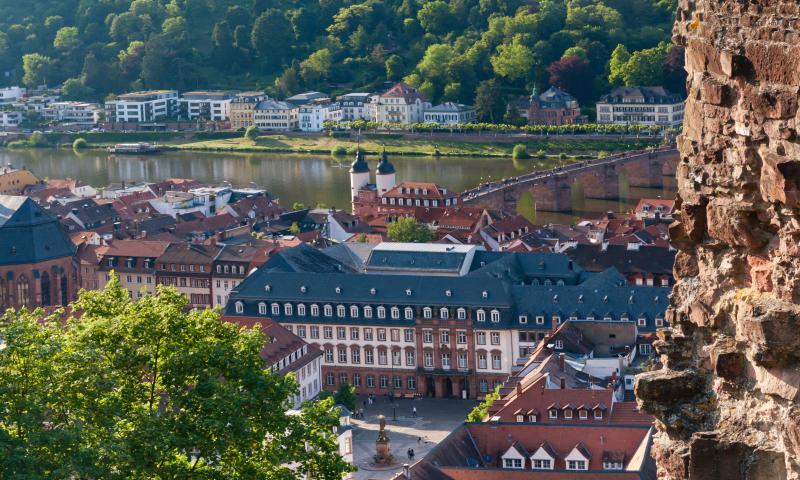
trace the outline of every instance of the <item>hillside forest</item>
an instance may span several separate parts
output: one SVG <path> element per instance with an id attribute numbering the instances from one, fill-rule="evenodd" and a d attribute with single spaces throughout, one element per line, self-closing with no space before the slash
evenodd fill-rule
<path id="1" fill-rule="evenodd" d="M 669 43 L 677 0 L 150 0 L 0 0 L 0 83 L 55 86 L 63 84 L 63 96 L 68 99 L 101 100 L 111 94 L 143 89 L 174 88 L 182 91 L 206 88 L 264 89 L 278 98 L 311 89 L 334 93 L 378 90 L 385 84 L 403 79 L 422 90 L 433 102 L 450 101 L 476 104 L 484 116 L 503 117 L 507 99 L 555 84 L 575 96 L 586 106 L 615 85 L 663 85 L 676 93 L 684 90 L 683 51 Z"/>

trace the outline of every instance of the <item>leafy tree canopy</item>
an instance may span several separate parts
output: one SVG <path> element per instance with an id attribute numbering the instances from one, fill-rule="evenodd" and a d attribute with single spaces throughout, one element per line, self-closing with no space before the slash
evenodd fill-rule
<path id="1" fill-rule="evenodd" d="M 286 414 L 298 387 L 292 376 L 280 377 L 265 370 L 260 353 L 266 339 L 259 329 L 244 329 L 221 320 L 216 310 L 186 311 L 187 299 L 173 289 L 160 287 L 156 295 L 146 295 L 134 302 L 115 276 L 103 291 L 83 292 L 72 310 L 83 312 L 81 318 L 46 317 L 42 311 L 6 311 L 0 323 L 0 337 L 3 341 L 0 358 L 0 469 L 7 478 L 89 478 L 124 479 L 203 478 L 338 478 L 350 468 L 339 455 L 333 428 L 339 422 L 331 400 L 305 404 L 299 415 Z"/>
<path id="2" fill-rule="evenodd" d="M 415 218 L 411 217 L 401 217 L 388 225 L 387 232 L 389 239 L 398 242 L 416 242 L 423 243 L 431 241 L 433 236 L 431 230 L 424 226 L 418 224 Z"/>

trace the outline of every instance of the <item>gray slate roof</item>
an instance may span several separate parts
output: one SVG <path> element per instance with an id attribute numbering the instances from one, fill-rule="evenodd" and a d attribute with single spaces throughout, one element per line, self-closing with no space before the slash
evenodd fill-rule
<path id="1" fill-rule="evenodd" d="M 8 265 L 34 263 L 52 259 L 72 256 L 75 252 L 76 248 L 67 235 L 57 220 L 28 197 L 0 195 L 0 265 Z"/>

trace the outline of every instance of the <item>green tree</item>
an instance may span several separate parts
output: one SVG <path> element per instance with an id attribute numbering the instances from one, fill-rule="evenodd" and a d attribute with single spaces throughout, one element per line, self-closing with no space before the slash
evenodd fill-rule
<path id="1" fill-rule="evenodd" d="M 54 48 L 62 52 L 70 52 L 76 49 L 80 44 L 79 32 L 77 27 L 61 27 L 56 34 L 53 43 Z"/>
<path id="2" fill-rule="evenodd" d="M 307 85 L 315 85 L 329 76 L 332 65 L 332 56 L 330 50 L 323 48 L 311 54 L 307 59 L 300 63 L 300 74 Z"/>
<path id="3" fill-rule="evenodd" d="M 440 0 L 435 0 L 430 2 L 425 3 L 417 13 L 417 17 L 422 27 L 428 32 L 437 35 L 444 34 L 450 31 L 454 18 L 448 6 L 448 4 Z"/>
<path id="4" fill-rule="evenodd" d="M 297 223 L 296 221 L 292 223 L 289 229 L 289 232 L 293 235 L 298 235 L 300 232 L 300 228 L 298 222 Z"/>
<path id="5" fill-rule="evenodd" d="M 425 243 L 431 241 L 433 237 L 431 230 L 425 226 L 419 225 L 414 217 L 402 217 L 388 224 L 387 231 L 388 238 L 393 241 L 400 242 L 408 242 Z"/>
<path id="6" fill-rule="evenodd" d="M 511 80 L 523 79 L 527 76 L 534 64 L 534 54 L 527 46 L 517 42 L 497 46 L 497 54 L 491 57 L 491 63 L 496 73 Z"/>
<path id="7" fill-rule="evenodd" d="M 466 422 L 483 422 L 488 415 L 488 410 L 494 402 L 500 398 L 499 389 L 500 391 L 500 386 L 498 385 L 493 392 L 488 393 L 483 401 L 472 409 L 466 417 Z"/>
<path id="8" fill-rule="evenodd" d="M 30 88 L 33 88 L 46 83 L 48 76 L 52 73 L 53 65 L 52 59 L 38 53 L 27 54 L 22 56 L 24 74 L 23 79 L 23 83 Z"/>
<path id="9" fill-rule="evenodd" d="M 253 125 L 247 127 L 244 133 L 244 138 L 249 141 L 253 143 L 257 141 L 259 132 L 257 127 Z"/>
<path id="10" fill-rule="evenodd" d="M 293 478 L 300 475 L 315 478 L 338 478 L 351 469 L 339 455 L 334 430 L 339 418 L 330 400 L 305 404 L 298 416 L 286 413 L 298 388 L 293 376 L 277 377 L 264 368 L 260 353 L 266 340 L 260 329 L 245 329 L 221 320 L 216 310 L 186 310 L 188 300 L 174 289 L 159 287 L 156 295 L 147 295 L 133 301 L 114 276 L 104 290 L 82 293 L 73 310 L 83 314 L 64 323 L 57 317 L 44 317 L 43 311 L 7 311 L 0 326 L 4 347 L 0 352 L 0 443 L 0 471 L 10 478 L 101 478 L 105 479 L 186 478 Z"/>
<path id="11" fill-rule="evenodd" d="M 94 92 L 91 88 L 86 87 L 79 78 L 69 78 L 63 84 L 61 90 L 61 95 L 64 100 L 71 100 L 82 101 L 90 99 L 93 96 Z"/>
<path id="12" fill-rule="evenodd" d="M 404 70 L 404 63 L 403 58 L 399 55 L 393 53 L 385 62 L 386 78 L 392 81 L 396 81 L 400 80 L 403 76 Z"/>
<path id="13" fill-rule="evenodd" d="M 254 24 L 251 36 L 251 44 L 264 66 L 271 70 L 278 70 L 289 53 L 294 36 L 291 28 L 291 24 L 284 12 L 276 9 L 269 9 L 259 16 Z"/>
<path id="14" fill-rule="evenodd" d="M 625 46 L 621 44 L 618 44 L 612 53 L 609 62 L 609 72 L 608 81 L 613 86 L 618 86 L 624 83 L 624 69 L 631 56 L 629 52 Z"/>
<path id="15" fill-rule="evenodd" d="M 478 85 L 474 103 L 478 119 L 483 122 L 489 122 L 494 123 L 501 119 L 506 108 L 505 100 L 498 86 L 496 80 L 485 80 Z"/>
<path id="16" fill-rule="evenodd" d="M 347 382 L 342 382 L 333 397 L 336 404 L 339 404 L 344 406 L 350 410 L 354 411 L 356 407 L 356 401 L 355 388 Z"/>
<path id="17" fill-rule="evenodd" d="M 306 208 L 304 204 L 299 202 L 294 202 L 292 206 L 292 211 L 304 210 Z"/>
<path id="18" fill-rule="evenodd" d="M 669 48 L 668 44 L 662 43 L 658 47 L 637 51 L 632 54 L 622 69 L 622 77 L 626 86 L 653 86 L 662 85 L 664 77 L 664 67 L 667 59 L 667 55 Z"/>

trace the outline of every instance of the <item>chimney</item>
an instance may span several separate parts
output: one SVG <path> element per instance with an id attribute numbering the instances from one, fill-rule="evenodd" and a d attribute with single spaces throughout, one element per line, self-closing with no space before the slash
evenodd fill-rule
<path id="1" fill-rule="evenodd" d="M 560 353 L 559 356 L 559 366 L 561 372 L 565 371 L 565 355 L 564 353 Z"/>
<path id="2" fill-rule="evenodd" d="M 622 374 L 624 367 L 624 357 L 621 355 L 619 355 L 618 358 L 618 367 L 619 375 L 622 376 Z"/>
<path id="3" fill-rule="evenodd" d="M 212 246 L 216 246 L 217 244 L 217 240 L 216 236 L 213 236 L 209 238 L 211 247 Z"/>
<path id="4" fill-rule="evenodd" d="M 147 235 L 147 231 L 145 230 L 141 230 L 140 238 L 142 239 L 146 239 Z"/>
<path id="5" fill-rule="evenodd" d="M 566 387 L 566 379 L 563 377 L 561 377 L 560 380 L 560 387 L 561 389 L 565 389 Z"/>
<path id="6" fill-rule="evenodd" d="M 521 395 L 523 390 L 522 385 L 520 380 L 516 385 L 516 391 L 518 395 Z"/>
<path id="7" fill-rule="evenodd" d="M 409 463 L 408 465 L 407 463 L 403 465 L 403 474 L 406 480 L 410 480 L 411 478 Z"/>

